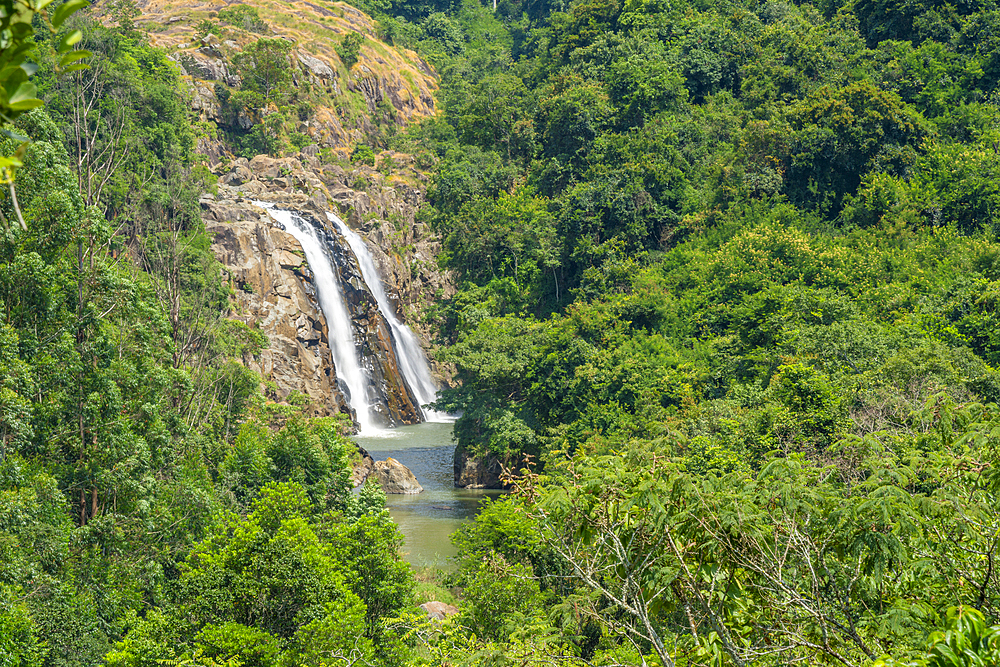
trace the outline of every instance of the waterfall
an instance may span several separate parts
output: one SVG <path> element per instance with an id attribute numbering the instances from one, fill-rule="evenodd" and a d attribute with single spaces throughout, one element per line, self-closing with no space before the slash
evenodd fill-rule
<path id="1" fill-rule="evenodd" d="M 339 379 L 346 388 L 345 398 L 356 413 L 356 417 L 362 433 L 370 432 L 379 428 L 373 421 L 368 393 L 369 380 L 362 368 L 358 354 L 350 315 L 344 299 L 336 272 L 316 229 L 311 223 L 293 212 L 276 209 L 273 204 L 255 201 L 254 204 L 266 209 L 271 216 L 284 226 L 285 230 L 298 240 L 303 249 L 310 268 L 314 275 L 318 301 L 326 321 L 329 334 L 329 345 Z"/>
<path id="2" fill-rule="evenodd" d="M 421 406 L 426 421 L 438 422 L 451 420 L 448 415 L 422 407 L 436 399 L 438 389 L 432 377 L 426 357 L 416 337 L 410 328 L 399 320 L 387 297 L 382 281 L 365 241 L 335 214 L 327 212 L 327 216 L 341 234 L 345 237 L 358 260 L 363 277 L 378 305 L 379 309 L 391 328 L 396 352 L 404 378 Z"/>

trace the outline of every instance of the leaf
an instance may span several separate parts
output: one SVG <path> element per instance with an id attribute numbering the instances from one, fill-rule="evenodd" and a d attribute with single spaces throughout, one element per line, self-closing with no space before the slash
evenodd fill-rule
<path id="1" fill-rule="evenodd" d="M 92 54 L 86 50 L 77 50 L 69 52 L 62 56 L 58 65 L 58 69 L 64 73 L 77 71 L 89 68 L 89 63 L 84 61 L 89 59 Z"/>
<path id="2" fill-rule="evenodd" d="M 23 111 L 41 106 L 43 102 L 36 98 L 37 90 L 36 86 L 32 83 L 27 81 L 20 84 L 15 91 L 8 99 L 8 105 L 12 110 Z"/>
<path id="3" fill-rule="evenodd" d="M 83 36 L 81 31 L 76 30 L 67 34 L 61 38 L 57 49 L 59 53 L 67 53 L 73 46 L 81 41 Z"/>
<path id="4" fill-rule="evenodd" d="M 29 138 L 14 131 L 10 129 L 6 128 L 0 128 L 0 134 L 7 137 L 19 142 L 25 142 L 29 141 Z M 20 166 L 19 164 L 15 166 Z"/>
<path id="5" fill-rule="evenodd" d="M 54 11 L 52 18 L 52 23 L 54 27 L 58 29 L 71 15 L 77 11 L 86 7 L 90 4 L 87 0 L 69 0 Z"/>
<path id="6" fill-rule="evenodd" d="M 90 57 L 92 54 L 86 50 L 77 50 L 64 54 L 60 60 L 60 66 L 64 66 L 74 61 Z"/>

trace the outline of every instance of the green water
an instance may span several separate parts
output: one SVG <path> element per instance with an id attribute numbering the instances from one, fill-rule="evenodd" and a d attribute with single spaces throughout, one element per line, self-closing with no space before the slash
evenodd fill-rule
<path id="1" fill-rule="evenodd" d="M 486 496 L 496 497 L 501 492 L 493 491 L 456 489 L 453 484 L 453 463 L 454 443 L 451 439 L 452 423 L 425 423 L 383 431 L 375 435 L 355 436 L 355 440 L 378 461 L 391 457 L 408 466 L 424 489 L 423 493 L 412 495 L 388 495 L 387 502 L 392 519 L 399 527 L 405 538 L 403 550 L 406 560 L 416 566 L 452 567 L 456 551 L 449 538 L 458 527 L 475 517 L 482 499 Z"/>

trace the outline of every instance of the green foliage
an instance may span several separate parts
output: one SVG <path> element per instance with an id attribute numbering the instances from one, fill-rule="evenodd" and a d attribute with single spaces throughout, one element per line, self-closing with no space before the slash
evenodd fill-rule
<path id="1" fill-rule="evenodd" d="M 527 617 L 537 608 L 539 595 L 538 584 L 533 579 L 530 569 L 520 564 L 509 564 L 502 555 L 491 552 L 484 556 L 479 568 L 472 576 L 464 591 L 469 606 L 466 621 L 477 636 L 495 640 L 502 640 L 525 625 Z"/>
<path id="2" fill-rule="evenodd" d="M 279 410 L 267 406 L 249 362 L 268 343 L 254 328 L 226 319 L 230 294 L 202 222 L 198 196 L 213 184 L 194 156 L 195 137 L 174 65 L 135 30 L 129 1 L 108 7 L 114 30 L 79 19 L 79 33 L 27 42 L 26 5 L 6 12 L 7 98 L 22 96 L 14 130 L 34 143 L 7 134 L 1 153 L 17 158 L 17 182 L 0 201 L 0 589 L 0 663 L 15 665 L 316 665 L 340 662 L 383 664 L 866 664 L 887 652 L 906 664 L 992 664 L 1000 602 L 997 571 L 998 323 L 997 9 L 994 3 L 746 3 L 580 0 L 569 2 L 363 2 L 386 39 L 417 50 L 439 75 L 438 116 L 408 125 L 390 141 L 430 177 L 419 219 L 441 237 L 439 263 L 456 281 L 456 292 L 432 307 L 443 361 L 455 372 L 437 407 L 461 411 L 454 433 L 463 450 L 521 470 L 516 496 L 489 503 L 455 536 L 460 558 L 448 581 L 463 612 L 434 628 L 405 614 L 414 582 L 376 484 L 353 493 L 346 467 L 351 446 L 328 420 L 306 419 L 294 399 Z M 307 141 L 288 127 L 311 116 L 311 101 L 290 86 L 290 42 L 261 37 L 232 59 L 242 86 L 217 85 L 224 135 L 237 155 L 275 153 Z M 253 7 L 233 4 L 217 15 L 227 26 L 264 35 L 268 28 Z M 351 31 L 334 47 L 349 72 L 367 39 Z M 351 162 L 375 167 L 381 129 L 353 150 Z M 96 66 L 60 78 L 80 64 L 68 48 L 78 35 Z M 58 29 L 78 4 L 70 1 L 48 15 Z M 398 122 L 385 101 L 375 111 L 382 121 Z"/>
<path id="3" fill-rule="evenodd" d="M 374 167 L 375 165 L 375 153 L 373 148 L 366 144 L 357 144 L 352 151 L 350 159 L 352 163 L 358 163 Z"/>
<path id="4" fill-rule="evenodd" d="M 272 96 L 282 97 L 282 88 L 291 78 L 288 59 L 293 44 L 281 38 L 261 38 L 246 47 L 232 58 L 234 68 L 240 77 L 242 89 L 262 95 L 264 107 L 272 100 Z"/>
<path id="5" fill-rule="evenodd" d="M 878 667 L 904 666 L 923 667 L 969 667 L 994 664 L 1000 659 L 1000 626 L 986 626 L 986 618 L 977 609 L 960 607 L 949 609 L 947 613 L 947 628 L 944 632 L 938 631 L 931 635 L 928 642 L 929 650 L 926 656 L 911 662 L 905 662 L 885 657 L 873 663 Z"/>
<path id="6" fill-rule="evenodd" d="M 348 71 L 357 63 L 361 48 L 364 42 L 364 38 L 362 34 L 357 32 L 348 32 L 334 48 L 338 56 Z"/>
<path id="7" fill-rule="evenodd" d="M 134 620 L 128 634 L 107 657 L 108 664 L 135 666 L 153 664 L 159 660 L 188 660 L 199 656 L 248 665 L 318 664 L 326 656 L 352 656 L 369 660 L 392 644 L 391 635 L 383 629 L 382 618 L 393 615 L 409 598 L 413 583 L 408 567 L 398 559 L 399 532 L 381 512 L 363 515 L 346 524 L 342 515 L 326 515 L 309 498 L 305 489 L 294 483 L 271 483 L 261 488 L 245 519 L 233 514 L 221 515 L 180 567 L 180 576 L 163 614 Z"/>
<path id="8" fill-rule="evenodd" d="M 219 10 L 217 16 L 219 20 L 246 31 L 261 34 L 266 34 L 270 31 L 265 21 L 261 19 L 256 8 L 248 5 L 241 4 L 230 7 L 225 7 Z"/>

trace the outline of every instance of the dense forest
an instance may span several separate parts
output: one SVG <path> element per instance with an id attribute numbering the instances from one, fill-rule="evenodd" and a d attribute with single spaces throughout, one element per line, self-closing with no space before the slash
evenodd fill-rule
<path id="1" fill-rule="evenodd" d="M 277 400 L 241 360 L 267 345 L 260 332 L 225 316 L 232 292 L 210 247 L 197 199 L 217 181 L 195 149 L 202 133 L 176 65 L 135 26 L 141 7 L 119 0 L 89 11 L 81 1 L 0 0 L 0 163 L 4 184 L 0 216 L 0 667 L 471 665 L 1000 665 L 1000 333 L 1000 5 L 983 1 L 581 0 L 570 1 L 358 0 L 386 43 L 420 53 L 439 76 L 438 115 L 404 127 L 375 123 L 352 159 L 373 164 L 383 149 L 409 154 L 431 183 L 418 217 L 441 238 L 440 266 L 453 272 L 458 291 L 426 306 L 440 360 L 456 372 L 436 407 L 462 413 L 454 428 L 459 447 L 504 466 L 510 491 L 452 537 L 460 554 L 451 572 L 415 572 L 398 555 L 402 538 L 374 484 L 352 493 L 344 424 Z M 271 106 L 292 119 L 300 102 L 282 71 L 289 49 L 263 37 L 244 53 L 244 86 L 224 93 L 227 114 Z M 293 126 L 219 127 L 232 155 L 295 152 L 304 141 Z M 430 621 L 414 605 L 432 599 L 455 602 L 462 611 L 443 623 Z M 249 4 L 218 16 L 257 34 L 267 29 Z M 336 45 L 348 70 L 358 58 L 357 40 Z"/>

